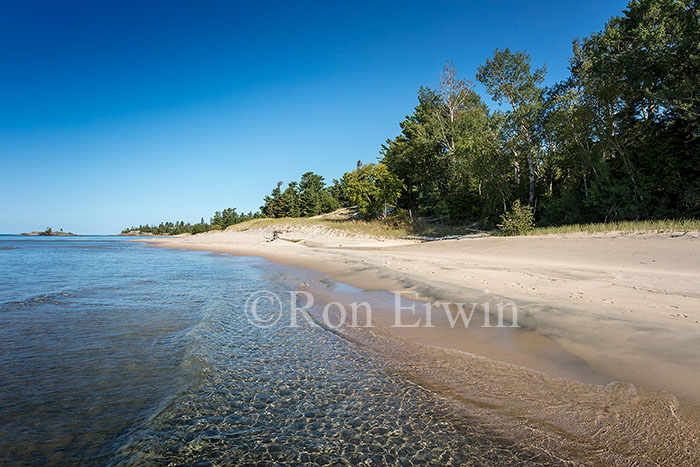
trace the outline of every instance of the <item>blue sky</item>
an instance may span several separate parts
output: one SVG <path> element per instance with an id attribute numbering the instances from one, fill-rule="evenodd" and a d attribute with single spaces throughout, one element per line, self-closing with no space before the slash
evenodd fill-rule
<path id="1" fill-rule="evenodd" d="M 474 80 L 476 69 L 500 47 L 528 51 L 535 66 L 548 65 L 547 84 L 566 78 L 572 40 L 600 30 L 610 16 L 620 14 L 627 1 L 497 1 L 299 2 L 171 1 L 5 2 L 0 5 L 0 234 L 54 227 L 79 233 L 115 233 L 127 226 L 171 220 L 197 221 L 229 206 L 241 211 L 256 210 L 278 180 L 292 181 L 310 169 L 330 180 L 353 168 L 356 161 L 374 162 L 383 141 L 399 133 L 399 121 L 413 110 L 420 85 L 436 86 L 443 63 L 451 59 L 463 78 Z"/>

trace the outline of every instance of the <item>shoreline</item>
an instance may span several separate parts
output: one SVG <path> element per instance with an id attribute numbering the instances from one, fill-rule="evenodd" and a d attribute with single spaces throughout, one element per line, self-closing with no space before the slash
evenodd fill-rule
<path id="1" fill-rule="evenodd" d="M 410 241 L 342 236 L 324 229 L 306 228 L 288 231 L 278 240 L 269 243 L 271 228 L 248 232 L 217 232 L 188 237 L 145 239 L 138 241 L 157 246 L 261 257 L 272 262 L 314 270 L 328 275 L 331 279 L 361 288 L 394 291 L 413 291 L 425 299 L 469 303 L 474 294 L 486 290 L 492 295 L 509 298 L 527 309 L 527 316 L 520 316 L 520 324 L 557 340 L 569 352 L 579 355 L 612 379 L 623 380 L 669 391 L 666 387 L 655 387 L 651 379 L 665 380 L 674 368 L 679 390 L 671 392 L 682 398 L 687 384 L 700 380 L 700 364 L 697 360 L 697 345 L 700 341 L 700 290 L 694 290 L 700 282 L 700 238 L 666 238 L 658 235 L 638 236 L 572 236 L 489 238 L 445 241 L 423 244 Z M 633 362 L 645 373 L 650 371 L 648 362 L 639 362 L 633 352 L 663 361 L 663 374 L 658 378 L 640 378 L 624 367 Z M 606 338 L 616 345 L 597 351 L 590 343 Z M 700 392 L 688 398 L 700 407 Z M 684 379 L 683 374 L 695 369 L 694 379 Z M 666 358 L 669 349 L 673 349 L 673 358 Z"/>
<path id="2" fill-rule="evenodd" d="M 339 282 L 370 290 L 413 290 L 422 299 L 464 302 L 487 286 L 491 294 L 512 299 L 526 312 L 518 318 L 525 328 L 524 344 L 515 349 L 526 357 L 523 362 L 493 354 L 498 348 L 486 334 L 479 340 L 463 334 L 450 336 L 446 329 L 384 329 L 384 340 L 376 341 L 371 333 L 346 330 L 370 347 L 391 356 L 389 365 L 474 407 L 499 406 L 484 417 L 488 420 L 498 420 L 520 439 L 531 430 L 537 439 L 557 439 L 547 450 L 567 445 L 575 457 L 590 448 L 607 452 L 606 461 L 624 462 L 627 443 L 644 443 L 651 458 L 699 462 L 700 442 L 700 407 L 696 382 L 700 381 L 697 354 L 700 331 L 700 298 L 693 288 L 700 279 L 699 238 L 671 238 L 658 235 L 618 236 L 557 236 L 448 240 L 429 244 L 346 235 L 317 228 L 290 227 L 273 242 L 270 229 L 242 232 L 218 232 L 186 237 L 138 240 L 153 246 L 262 257 L 274 262 L 318 271 Z M 585 366 L 593 378 L 580 377 Z M 385 346 L 391 340 L 399 340 L 401 345 Z M 320 291 L 337 299 L 338 292 Z M 547 426 L 566 435 L 554 435 Z M 512 427 L 506 420 L 520 420 Z M 628 439 L 621 445 L 616 436 Z"/>

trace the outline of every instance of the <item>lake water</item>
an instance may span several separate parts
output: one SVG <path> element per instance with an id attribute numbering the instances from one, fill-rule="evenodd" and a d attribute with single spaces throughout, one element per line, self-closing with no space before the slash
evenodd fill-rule
<path id="1" fill-rule="evenodd" d="M 151 248 L 116 237 L 34 237 L 0 236 L 0 463 L 118 465 L 217 465 L 270 463 L 443 465 L 450 464 L 548 464 L 554 461 L 488 432 L 481 424 L 460 414 L 452 400 L 385 369 L 381 360 L 361 346 L 328 329 L 307 325 L 291 329 L 281 324 L 263 330 L 248 323 L 243 308 L 248 295 L 263 288 L 283 296 L 308 278 L 303 270 L 276 267 L 261 259 Z"/>

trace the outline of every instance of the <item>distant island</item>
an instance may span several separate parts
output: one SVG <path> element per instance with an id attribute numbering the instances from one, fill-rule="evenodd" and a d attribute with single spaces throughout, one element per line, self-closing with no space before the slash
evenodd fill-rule
<path id="1" fill-rule="evenodd" d="M 65 232 L 61 229 L 58 231 L 53 231 L 51 227 L 49 227 L 44 231 L 35 231 L 27 233 L 22 233 L 19 235 L 28 236 L 75 236 L 76 234 L 69 232 Z"/>

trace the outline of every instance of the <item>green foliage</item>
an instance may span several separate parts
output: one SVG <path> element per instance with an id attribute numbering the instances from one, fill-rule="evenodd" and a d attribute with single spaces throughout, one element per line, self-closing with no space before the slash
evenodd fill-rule
<path id="1" fill-rule="evenodd" d="M 515 200 L 510 211 L 501 216 L 501 230 L 503 234 L 509 236 L 518 235 L 522 235 L 533 229 L 534 225 L 534 215 L 531 208 L 526 205 L 521 207 L 520 200 Z"/>
<path id="2" fill-rule="evenodd" d="M 700 21 L 696 2 L 676 0 L 640 0 L 631 2 L 622 16 L 612 18 L 601 31 L 574 43 L 574 55 L 571 61 L 571 78 L 565 85 L 578 94 L 577 113 L 584 119 L 574 137 L 585 143 L 585 156 L 597 186 L 587 197 L 595 218 L 603 221 L 668 217 L 697 216 L 700 212 L 700 205 L 694 191 L 700 178 L 700 99 L 697 92 L 700 87 Z"/>
<path id="3" fill-rule="evenodd" d="M 312 172 L 308 172 L 302 175 L 299 185 L 300 189 L 300 212 L 303 217 L 309 217 L 332 211 L 339 207 L 339 202 L 333 198 L 332 194 L 325 185 L 323 177 Z"/>
<path id="4" fill-rule="evenodd" d="M 322 194 L 324 190 L 324 179 L 323 177 L 312 172 L 307 172 L 302 175 L 299 185 L 301 193 L 300 198 L 301 204 L 300 209 L 302 217 L 310 217 L 320 214 L 322 210 L 321 205 Z"/>
<path id="5" fill-rule="evenodd" d="M 399 206 L 408 210 L 410 219 L 415 214 L 422 216 L 437 216 L 453 221 L 483 215 L 485 210 L 480 207 L 493 208 L 493 204 L 484 203 L 483 193 L 492 187 L 500 197 L 500 175 L 496 176 L 496 183 L 489 185 L 482 183 L 477 177 L 478 168 L 486 169 L 489 163 L 484 160 L 493 154 L 490 150 L 499 145 L 491 123 L 488 108 L 468 82 L 460 79 L 452 64 L 448 63 L 444 69 L 438 90 L 422 87 L 418 95 L 419 104 L 411 115 L 401 122 L 402 134 L 382 146 L 382 161 L 406 186 L 399 199 Z M 494 166 L 488 172 L 493 173 Z"/>
<path id="6" fill-rule="evenodd" d="M 339 179 L 341 180 L 334 179 L 331 186 L 328 188 L 328 192 L 333 199 L 338 204 L 338 208 L 342 208 L 351 207 L 352 204 L 346 192 L 347 180 L 345 176 L 344 176 Z"/>
<path id="7" fill-rule="evenodd" d="M 193 225 L 190 233 L 192 234 L 196 234 L 205 232 L 209 230 L 209 226 L 203 223 L 201 223 Z"/>
<path id="8" fill-rule="evenodd" d="M 238 215 L 235 208 L 226 208 L 222 212 L 216 211 L 212 219 L 212 226 L 224 230 L 229 226 L 241 222 L 241 216 Z"/>
<path id="9" fill-rule="evenodd" d="M 504 50 L 496 49 L 493 58 L 487 60 L 485 65 L 478 67 L 477 79 L 484 85 L 489 93 L 498 103 L 510 105 L 517 115 L 517 119 L 527 118 L 532 110 L 538 106 L 541 95 L 541 90 L 540 86 L 546 73 L 546 68 L 544 67 L 531 72 L 530 67 L 531 57 L 525 52 L 511 52 L 508 47 Z"/>
<path id="10" fill-rule="evenodd" d="M 264 198 L 264 205 L 260 209 L 263 214 L 267 217 L 284 217 L 284 207 L 282 203 L 281 196 L 281 185 L 284 183 L 280 180 L 272 191 L 271 195 Z"/>
<path id="11" fill-rule="evenodd" d="M 280 197 L 280 201 L 283 217 L 301 217 L 300 197 L 297 182 L 290 182 L 288 186 Z"/>
<path id="12" fill-rule="evenodd" d="M 477 79 L 484 85 L 491 96 L 500 104 L 507 104 L 512 108 L 504 114 L 504 129 L 508 135 L 505 146 L 512 160 L 516 189 L 520 184 L 520 166 L 526 164 L 528 169 L 528 204 L 534 207 L 537 174 L 539 162 L 538 153 L 538 119 L 543 103 L 543 95 L 544 91 L 541 87 L 546 71 L 545 66 L 531 73 L 530 66 L 531 57 L 523 52 L 512 52 L 507 48 L 503 51 L 496 49 L 493 59 L 488 59 L 485 65 L 478 67 Z"/>
<path id="13" fill-rule="evenodd" d="M 307 172 L 302 175 L 300 182 L 291 182 L 285 190 L 281 191 L 282 182 L 279 182 L 270 195 L 264 198 L 264 204 L 261 208 L 261 212 L 267 217 L 281 218 L 286 217 L 311 217 L 338 209 L 343 201 L 344 191 L 340 182 L 334 181 L 333 187 L 326 187 L 323 177 L 312 172 Z"/>
<path id="14" fill-rule="evenodd" d="M 347 175 L 347 181 L 346 192 L 351 202 L 358 207 L 364 219 L 371 219 L 379 217 L 386 217 L 390 208 L 394 208 L 404 186 L 397 176 L 389 171 L 386 165 L 380 163 L 363 165 Z"/>

